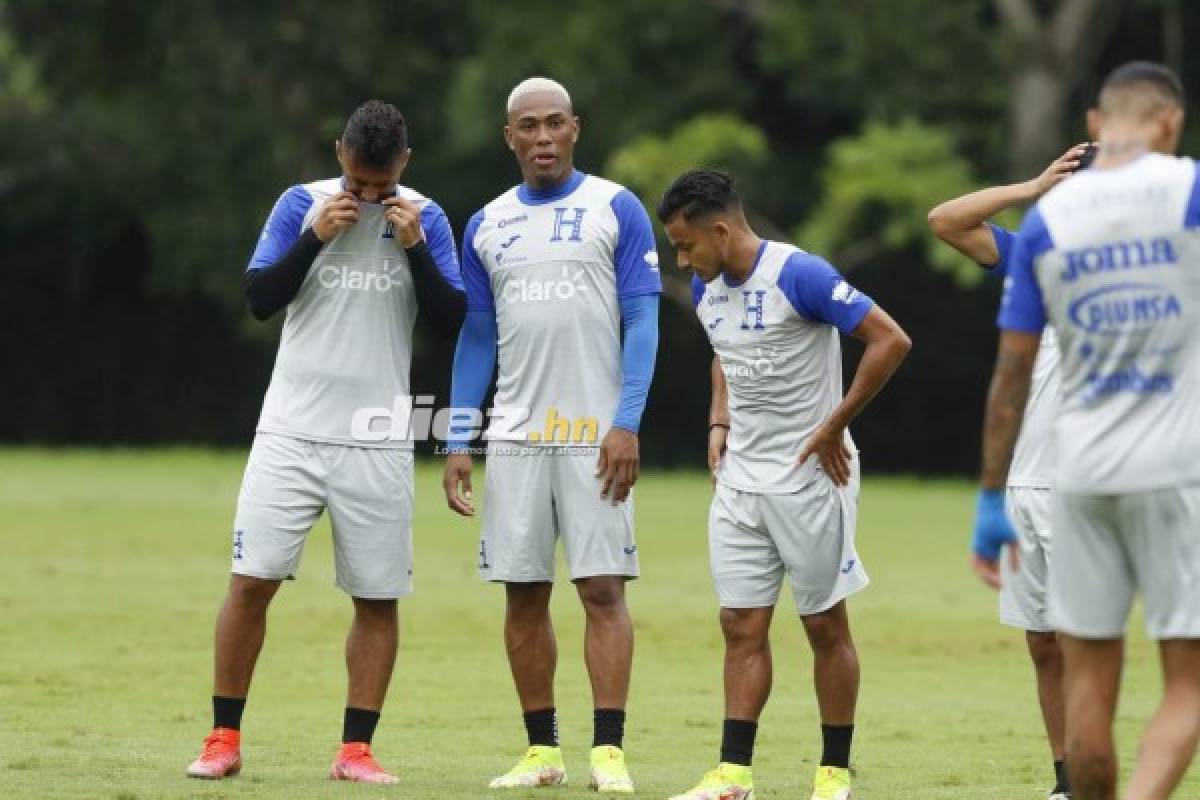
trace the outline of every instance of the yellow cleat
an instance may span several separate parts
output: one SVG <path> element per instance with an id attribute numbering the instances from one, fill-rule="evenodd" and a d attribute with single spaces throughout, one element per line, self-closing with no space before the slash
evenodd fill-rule
<path id="1" fill-rule="evenodd" d="M 751 767 L 723 762 L 717 768 L 706 773 L 698 784 L 686 793 L 674 796 L 670 800 L 752 800 L 754 793 Z"/>
<path id="2" fill-rule="evenodd" d="M 542 746 L 531 746 L 515 766 L 506 773 L 493 779 L 489 784 L 490 789 L 530 788 L 565 785 L 567 782 L 565 769 L 560 747 Z"/>
<path id="3" fill-rule="evenodd" d="M 621 748 L 606 745 L 592 748 L 590 758 L 591 773 L 589 787 L 600 793 L 633 794 L 634 786 L 626 766 L 624 754 Z"/>
<path id="4" fill-rule="evenodd" d="M 814 777 L 812 800 L 851 800 L 851 777 L 848 769 L 828 766 L 819 766 Z"/>

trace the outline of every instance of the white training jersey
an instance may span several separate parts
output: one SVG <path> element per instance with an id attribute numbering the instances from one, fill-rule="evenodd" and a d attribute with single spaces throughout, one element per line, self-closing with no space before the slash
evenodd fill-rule
<path id="1" fill-rule="evenodd" d="M 1060 359 L 1057 340 L 1053 327 L 1047 326 L 1043 331 L 1033 371 L 1029 398 L 1010 468 L 1007 485 L 1011 487 L 1032 488 L 1051 488 L 1053 475 L 1053 433 L 1060 389 Z M 1015 234 L 1004 229 L 989 225 L 993 232 L 1000 257 L 993 269 L 1002 279 L 1008 276 Z"/>
<path id="2" fill-rule="evenodd" d="M 1077 492 L 1114 493 L 1157 489 L 1200 483 L 1200 186 L 1193 160 L 1148 153 L 1119 168 L 1086 170 L 1057 185 L 1027 214 L 1017 238 L 998 324 L 1005 329 L 1038 333 L 1049 323 L 1057 330 L 1062 361 L 1061 409 L 1055 426 L 1056 488 Z"/>
<path id="3" fill-rule="evenodd" d="M 464 233 L 463 269 L 468 311 L 495 312 L 497 328 L 497 387 L 487 439 L 517 440 L 534 445 L 595 445 L 604 437 L 617 411 L 622 382 L 621 299 L 662 292 L 657 251 L 649 217 L 638 198 L 616 183 L 575 171 L 563 185 L 541 193 L 524 184 L 505 192 L 472 217 Z"/>
<path id="4" fill-rule="evenodd" d="M 872 300 L 850 286 L 828 262 L 788 244 L 763 240 L 752 274 L 740 285 L 731 285 L 723 274 L 706 284 L 693 277 L 693 301 L 727 380 L 730 426 L 726 452 L 718 472 L 718 482 L 737 490 L 763 494 L 785 494 L 801 490 L 815 478 L 819 465 L 815 456 L 800 464 L 797 459 L 809 437 L 839 404 L 843 396 L 839 331 L 847 334 L 855 329 L 873 306 Z M 853 450 L 854 444 L 847 431 L 845 444 Z"/>
<path id="5" fill-rule="evenodd" d="M 257 430 L 311 441 L 367 447 L 411 449 L 409 377 L 413 328 L 418 308 L 408 261 L 380 204 L 360 202 L 358 221 L 323 245 L 296 296 L 288 306 L 270 385 L 266 394 Z M 247 269 L 260 269 L 276 263 L 313 223 L 321 204 L 344 189 L 341 178 L 335 178 L 293 187 L 279 198 L 264 228 Z M 419 206 L 425 238 L 440 272 L 452 286 L 462 286 L 452 233 L 444 213 L 433 201 L 406 187 L 396 186 L 396 193 Z"/>

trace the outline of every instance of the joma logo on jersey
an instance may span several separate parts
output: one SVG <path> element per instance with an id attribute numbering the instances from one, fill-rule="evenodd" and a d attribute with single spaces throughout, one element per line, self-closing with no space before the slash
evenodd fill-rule
<path id="1" fill-rule="evenodd" d="M 1119 242 L 1075 250 L 1065 251 L 1066 267 L 1061 274 L 1063 282 L 1073 282 L 1083 275 L 1178 263 L 1178 257 L 1172 242 L 1167 237 L 1158 237 L 1146 241 L 1138 240 Z"/>
<path id="2" fill-rule="evenodd" d="M 318 279 L 321 286 L 328 289 L 342 289 L 362 291 L 373 291 L 386 292 L 402 284 L 403 264 L 390 265 L 390 261 L 384 260 L 381 271 L 372 271 L 353 268 L 348 265 L 325 265 L 319 270 Z"/>
<path id="3" fill-rule="evenodd" d="M 1102 288 L 1088 293 L 1075 300 L 1068 308 L 1069 319 L 1077 327 L 1092 334 L 1112 335 L 1154 325 L 1178 318 L 1182 315 L 1181 303 L 1175 295 L 1163 287 L 1152 284 L 1120 284 Z"/>
<path id="4" fill-rule="evenodd" d="M 558 300 L 569 300 L 575 297 L 577 293 L 587 293 L 589 289 L 584 279 L 584 270 L 575 269 L 574 277 L 570 275 L 568 267 L 564 265 L 561 269 L 561 279 L 540 280 L 535 278 L 514 278 L 505 283 L 502 295 L 505 301 L 510 303 L 543 302 Z"/>
<path id="5" fill-rule="evenodd" d="M 597 417 L 581 417 L 573 419 L 560 416 L 557 407 L 552 406 L 547 411 L 542 431 L 530 431 L 527 435 L 527 442 L 532 443 L 540 443 L 590 445 L 598 442 L 599 424 Z"/>

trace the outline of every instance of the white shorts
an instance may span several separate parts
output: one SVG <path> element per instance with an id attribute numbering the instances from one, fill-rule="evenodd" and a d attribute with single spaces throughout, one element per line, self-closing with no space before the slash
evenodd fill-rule
<path id="1" fill-rule="evenodd" d="M 639 565 L 634 535 L 632 491 L 626 502 L 616 505 L 601 495 L 601 481 L 596 476 L 597 448 L 562 448 L 493 443 L 486 460 L 486 488 L 478 569 L 483 579 L 498 582 L 548 582 L 554 580 L 556 540 L 561 537 L 571 579 L 605 576 L 638 577 Z"/>
<path id="2" fill-rule="evenodd" d="M 392 599 L 412 592 L 412 565 L 413 453 L 407 450 L 368 448 L 310 442 L 281 435 L 258 433 L 255 438 L 245 470 L 235 518 L 232 571 L 236 574 L 274 580 L 293 578 L 297 572 L 307 534 L 326 507 L 332 524 L 337 586 L 355 598 Z"/>
<path id="3" fill-rule="evenodd" d="M 839 489 L 821 472 L 806 488 L 792 494 L 762 494 L 747 492 L 718 484 L 710 509 L 709 522 L 710 565 L 720 603 L 724 608 L 754 608 L 775 606 L 785 573 L 791 584 L 798 614 L 805 616 L 826 611 L 851 594 L 865 588 L 869 580 L 855 548 L 856 511 L 859 488 L 858 462 L 855 458 L 849 486 Z"/>
<path id="4" fill-rule="evenodd" d="M 1006 548 L 1000 558 L 1002 585 L 999 598 L 999 616 L 1002 623 L 1022 630 L 1036 632 L 1049 632 L 1053 630 L 1047 616 L 1046 589 L 1049 554 L 1051 550 L 1051 490 L 1045 488 L 1009 487 L 1006 493 L 1006 513 L 1017 533 L 1017 546 L 1019 553 L 1019 568 L 1012 570 L 1010 554 Z"/>
<path id="5" fill-rule="evenodd" d="M 1191 486 L 1113 495 L 1055 492 L 1053 522 L 1056 543 L 1049 564 L 1049 617 L 1057 631 L 1087 639 L 1115 639 L 1124 635 L 1129 611 L 1137 591 L 1144 596 L 1146 634 L 1153 639 L 1200 639 L 1200 486 Z"/>

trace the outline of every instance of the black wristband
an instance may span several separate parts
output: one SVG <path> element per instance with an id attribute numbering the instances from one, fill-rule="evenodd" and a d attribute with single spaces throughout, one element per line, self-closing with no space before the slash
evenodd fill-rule
<path id="1" fill-rule="evenodd" d="M 709 429 L 710 431 L 714 428 L 720 427 L 730 431 L 730 425 L 725 423 L 721 423 L 717 422 L 718 423 L 710 423 Z"/>

